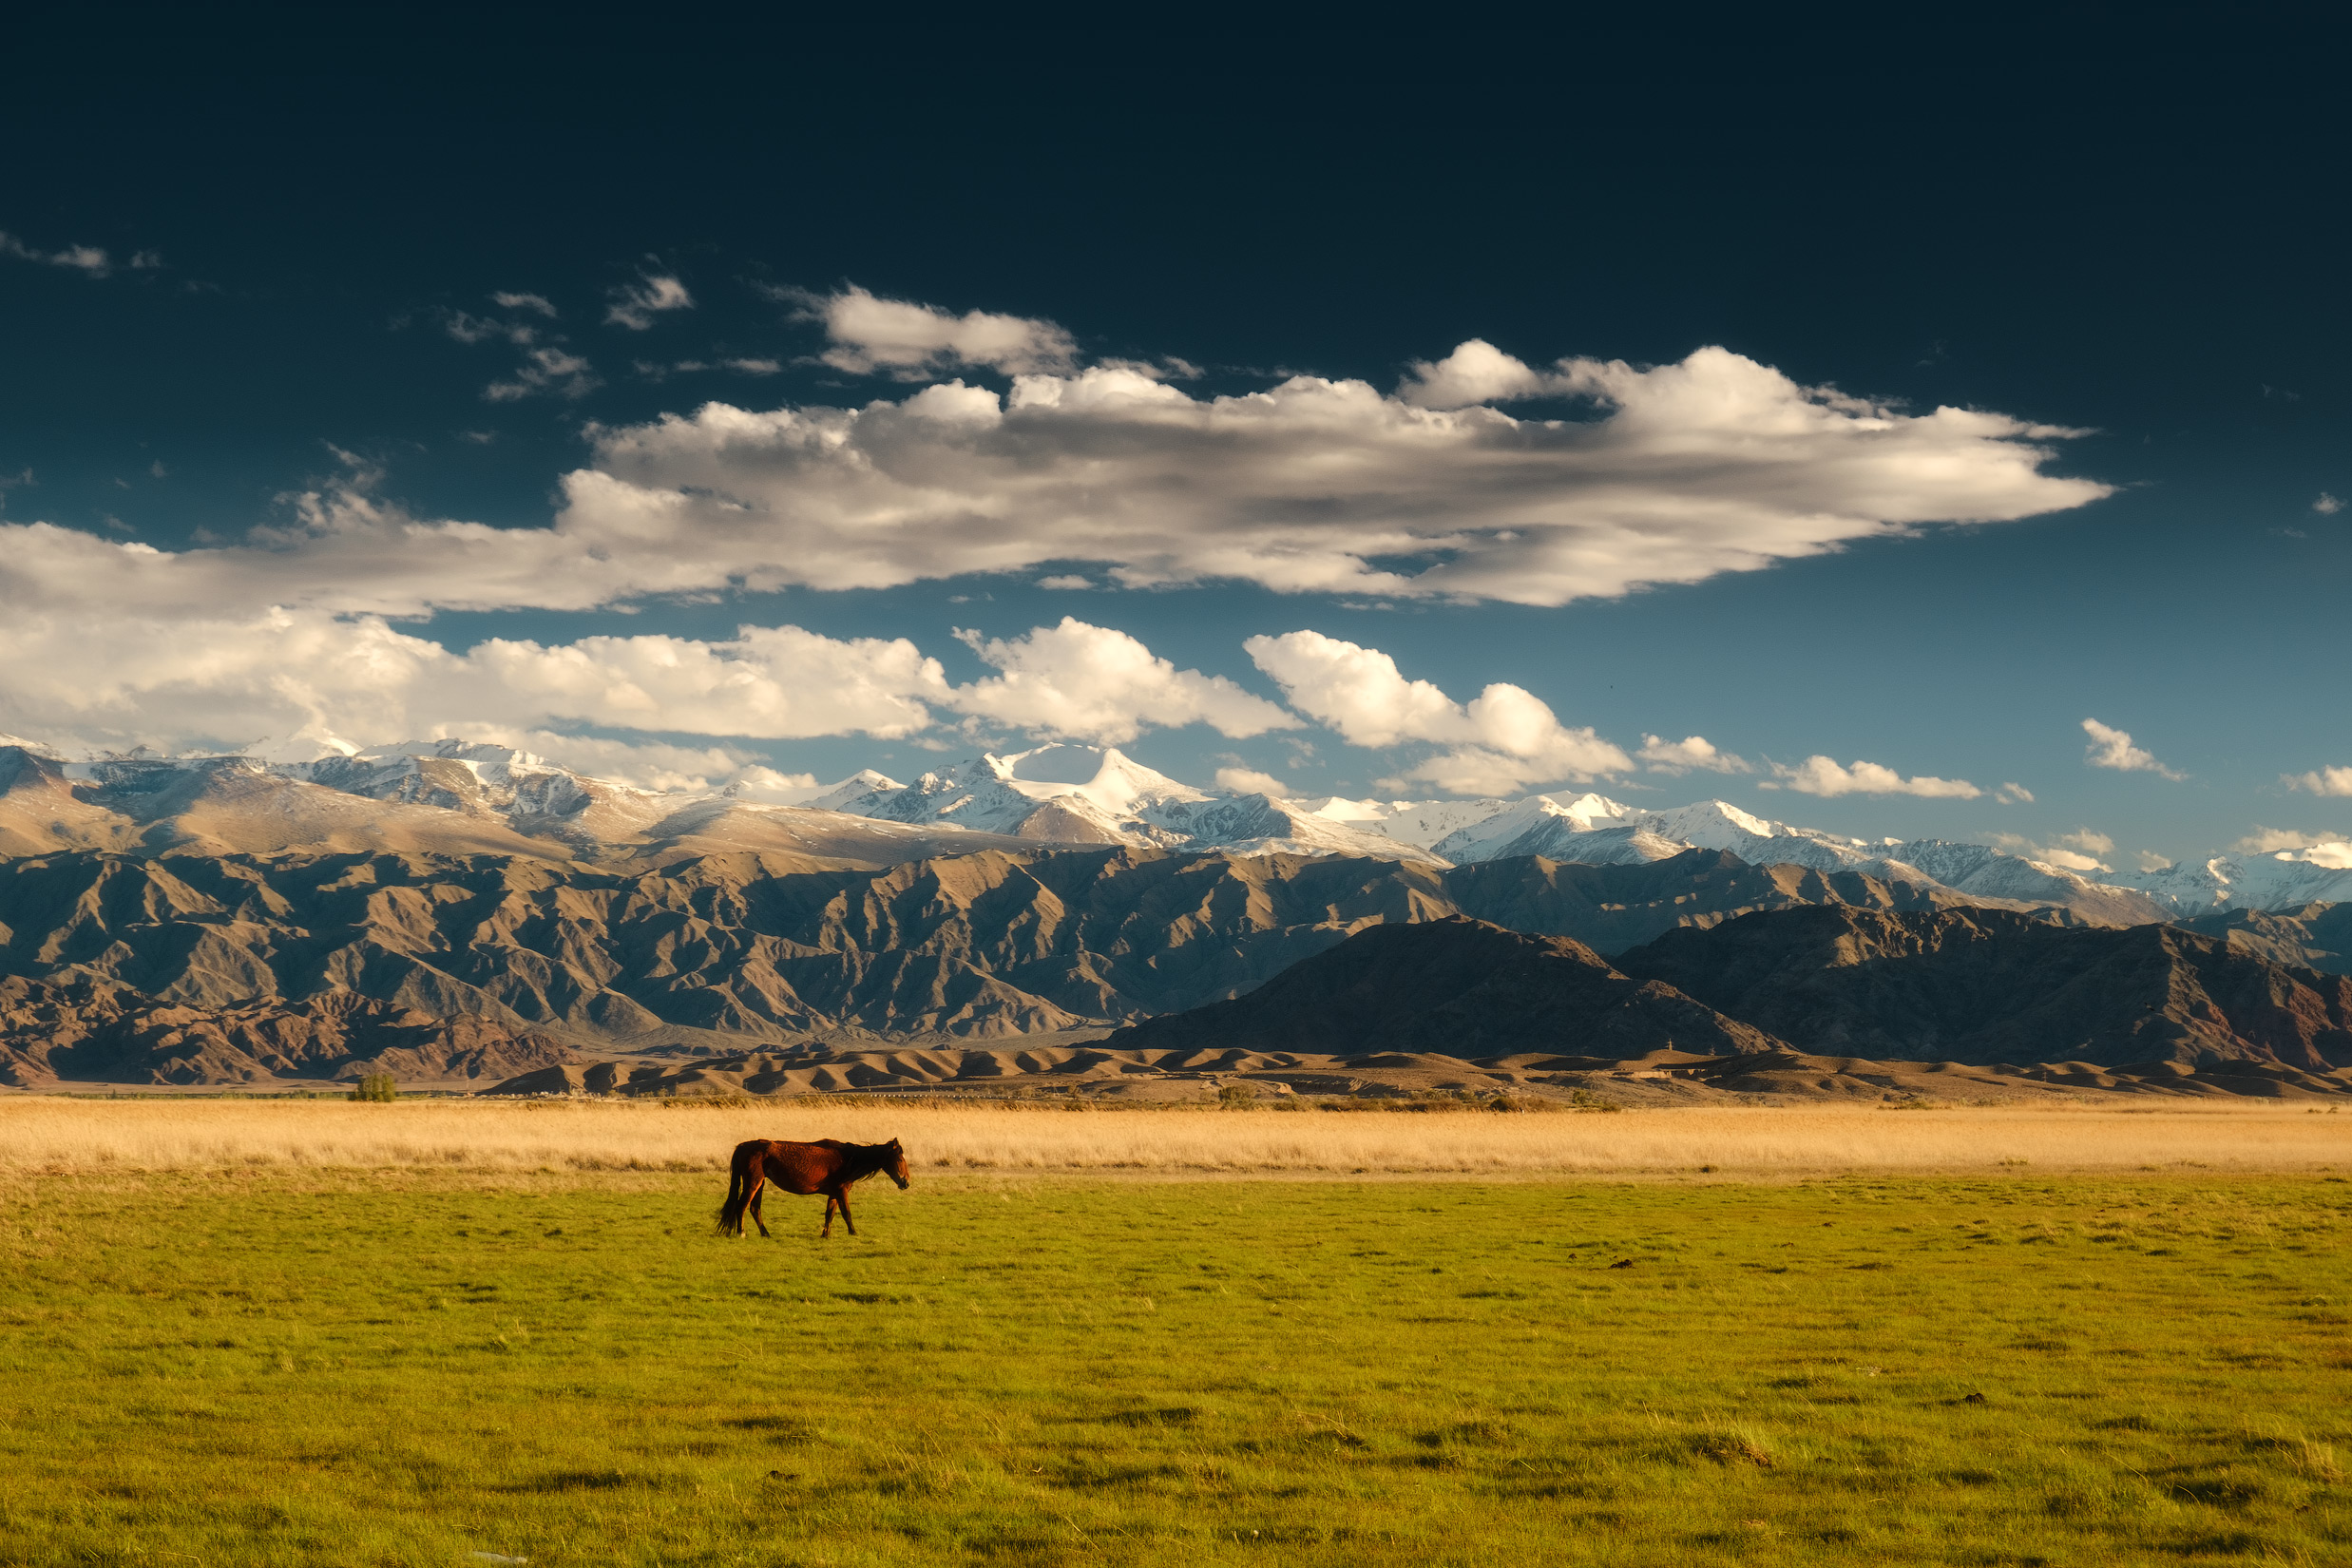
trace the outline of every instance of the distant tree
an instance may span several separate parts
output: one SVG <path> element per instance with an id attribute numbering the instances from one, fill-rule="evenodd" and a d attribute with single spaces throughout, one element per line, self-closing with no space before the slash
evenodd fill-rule
<path id="1" fill-rule="evenodd" d="M 1221 1105 L 1227 1108 L 1247 1108 L 1252 1106 L 1260 1097 L 1256 1085 L 1245 1082 L 1227 1082 L 1218 1089 L 1218 1099 Z"/>
<path id="2" fill-rule="evenodd" d="M 350 1100 L 373 1102 L 392 1102 L 399 1098 L 395 1080 L 390 1073 L 372 1073 L 362 1077 L 357 1085 L 348 1096 Z"/>

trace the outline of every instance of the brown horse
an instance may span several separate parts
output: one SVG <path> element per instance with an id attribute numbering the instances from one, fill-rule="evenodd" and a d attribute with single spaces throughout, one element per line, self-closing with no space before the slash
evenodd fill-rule
<path id="1" fill-rule="evenodd" d="M 856 1235 L 848 1199 L 851 1185 L 877 1173 L 889 1176 L 902 1191 L 908 1186 L 908 1159 L 897 1138 L 885 1144 L 854 1145 L 829 1138 L 812 1142 L 752 1140 L 738 1145 L 732 1156 L 729 1193 L 717 1215 L 717 1231 L 721 1235 L 741 1236 L 747 1212 L 764 1238 L 771 1235 L 759 1214 L 763 1187 L 772 1183 L 784 1192 L 803 1195 L 823 1193 L 828 1198 L 821 1237 L 828 1237 L 836 1205 L 851 1237 Z"/>

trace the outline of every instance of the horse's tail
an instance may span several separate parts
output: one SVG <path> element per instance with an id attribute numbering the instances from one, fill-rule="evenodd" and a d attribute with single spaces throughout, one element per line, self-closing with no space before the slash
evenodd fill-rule
<path id="1" fill-rule="evenodd" d="M 722 1236 L 740 1236 L 743 1233 L 743 1218 L 748 1200 L 745 1162 L 739 1156 L 732 1161 L 728 1195 L 716 1214 L 716 1233 Z"/>

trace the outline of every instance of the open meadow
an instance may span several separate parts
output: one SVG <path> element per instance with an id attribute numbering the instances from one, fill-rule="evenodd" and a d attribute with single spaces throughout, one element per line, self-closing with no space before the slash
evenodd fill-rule
<path id="1" fill-rule="evenodd" d="M 0 1100 L 0 1561 L 10 1563 L 700 1564 L 1587 1562 L 2082 1563 L 2345 1560 L 2352 1553 L 2352 1119 L 2291 1109 L 1756 1111 L 1568 1115 L 999 1111 L 897 1106 L 77 1101 Z M 906 1139 L 916 1183 L 859 1189 L 860 1237 L 816 1240 L 819 1199 L 772 1199 L 773 1242 L 712 1236 L 726 1148 L 742 1135 Z"/>

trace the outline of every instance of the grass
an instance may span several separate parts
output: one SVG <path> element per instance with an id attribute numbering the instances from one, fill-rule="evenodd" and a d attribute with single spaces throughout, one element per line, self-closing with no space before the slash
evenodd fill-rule
<path id="1" fill-rule="evenodd" d="M 1690 1172 L 1778 1177 L 1852 1170 L 1970 1173 L 2157 1170 L 2352 1172 L 2352 1118 L 2305 1103 L 2130 1100 L 2040 1107 L 1950 1107 L 1903 1115 L 1874 1107 L 1750 1107 L 1535 1114 L 1460 1110 L 1412 1115 L 1343 1114 L 1326 1111 L 1022 1108 L 880 1102 L 723 1100 L 346 1102 L 145 1100 L 101 1100 L 0 1096 L 0 1172 L 363 1166 L 519 1171 L 723 1171 L 727 1151 L 745 1138 L 904 1139 L 920 1170 L 946 1172 L 1496 1176 Z"/>
<path id="2" fill-rule="evenodd" d="M 1070 1563 L 1937 1563 L 2342 1562 L 2352 1551 L 2351 1182 L 2326 1176 L 1861 1176 L 1798 1182 L 1150 1181 L 930 1174 L 910 1192 L 861 1188 L 861 1239 L 816 1243 L 813 1200 L 770 1203 L 774 1243 L 712 1239 L 710 1176 L 277 1168 L 9 1178 L 0 1184 L 0 1562 L 49 1564 L 292 1563 L 782 1564 Z"/>

